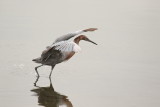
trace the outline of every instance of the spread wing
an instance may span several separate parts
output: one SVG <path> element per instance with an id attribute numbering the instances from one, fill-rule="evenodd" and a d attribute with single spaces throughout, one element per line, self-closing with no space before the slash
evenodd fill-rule
<path id="1" fill-rule="evenodd" d="M 56 39 L 54 43 L 57 43 L 63 41 L 68 40 L 73 37 L 86 31 L 82 30 L 80 30 L 75 32 L 69 33 L 64 35 L 59 37 L 59 38 Z"/>
<path id="2" fill-rule="evenodd" d="M 53 44 L 56 43 L 63 41 L 69 40 L 71 38 L 82 33 L 86 32 L 93 31 L 97 30 L 97 28 L 90 28 L 82 30 L 81 30 L 74 32 L 63 35 L 59 37 L 55 40 Z"/>
<path id="3" fill-rule="evenodd" d="M 54 57 L 52 56 L 58 56 L 55 58 L 59 57 L 60 58 L 63 53 L 68 52 L 66 53 L 73 52 L 79 52 L 81 49 L 76 43 L 67 41 L 63 41 L 56 43 L 50 46 L 45 50 L 42 52 L 41 58 L 44 62 L 45 61 L 49 58 L 50 58 L 50 56 Z"/>
<path id="4" fill-rule="evenodd" d="M 54 47 L 48 47 L 47 49 L 42 52 L 41 57 L 41 61 L 44 62 L 45 62 L 51 57 L 58 61 L 58 60 L 62 55 L 60 51 L 59 50 L 55 50 Z"/>
<path id="5" fill-rule="evenodd" d="M 54 47 L 55 50 L 58 50 L 63 53 L 64 52 L 78 52 L 78 48 L 80 51 L 79 47 L 80 48 L 76 43 L 67 41 L 63 41 L 56 43 L 51 46 Z"/>

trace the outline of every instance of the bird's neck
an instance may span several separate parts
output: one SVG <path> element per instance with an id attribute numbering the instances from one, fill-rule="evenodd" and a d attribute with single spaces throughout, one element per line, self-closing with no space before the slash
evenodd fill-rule
<path id="1" fill-rule="evenodd" d="M 80 37 L 78 37 L 74 39 L 74 42 L 79 45 L 80 39 L 81 41 Z"/>

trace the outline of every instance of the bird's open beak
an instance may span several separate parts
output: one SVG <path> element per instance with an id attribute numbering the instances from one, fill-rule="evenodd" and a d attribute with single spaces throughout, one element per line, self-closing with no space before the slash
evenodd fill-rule
<path id="1" fill-rule="evenodd" d="M 96 45 L 98 45 L 98 44 L 94 42 L 89 39 L 86 39 L 86 41 L 90 42 Z"/>

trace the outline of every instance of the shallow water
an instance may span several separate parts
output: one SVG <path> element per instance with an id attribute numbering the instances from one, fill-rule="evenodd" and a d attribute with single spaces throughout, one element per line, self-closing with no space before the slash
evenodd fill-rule
<path id="1" fill-rule="evenodd" d="M 50 1 L 52 0 L 46 1 L 41 0 L 35 1 L 31 0 L 25 1 L 17 0 L 15 1 L 9 0 L 1 1 L 0 2 L 0 47 L 1 53 L 0 58 L 1 62 L 0 67 L 0 107 L 38 107 L 42 106 L 49 107 L 100 107 L 100 106 L 107 107 L 160 107 L 160 50 L 159 48 L 160 44 L 159 39 L 160 41 L 160 10 L 159 1 L 153 0 L 152 1 L 140 0 L 131 1 L 127 0 L 116 1 L 96 0 L 84 0 Z M 100 30 L 89 33 L 85 33 L 89 38 L 98 44 L 97 46 L 83 41 L 80 44 L 82 51 L 74 56 L 67 62 L 56 65 L 52 75 L 51 80 L 48 78 L 51 68 L 46 66 L 39 68 L 40 78 L 36 78 L 34 67 L 39 65 L 31 61 L 34 58 L 39 57 L 42 51 L 46 46 L 51 44 L 58 36 L 63 34 L 81 29 L 89 28 L 90 27 L 96 27 Z"/>

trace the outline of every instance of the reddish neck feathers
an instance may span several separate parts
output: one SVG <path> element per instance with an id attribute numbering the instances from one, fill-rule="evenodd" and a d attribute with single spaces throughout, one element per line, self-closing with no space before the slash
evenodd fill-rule
<path id="1" fill-rule="evenodd" d="M 79 42 L 81 39 L 82 38 L 78 37 L 74 39 L 74 42 L 77 44 L 79 44 Z"/>

